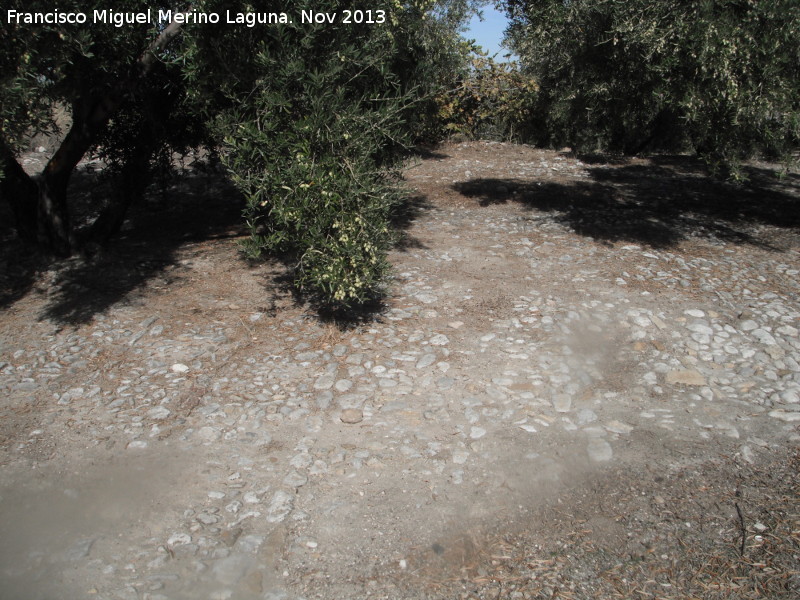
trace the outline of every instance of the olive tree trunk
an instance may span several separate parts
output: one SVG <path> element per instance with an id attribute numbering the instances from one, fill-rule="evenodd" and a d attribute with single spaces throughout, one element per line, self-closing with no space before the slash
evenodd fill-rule
<path id="1" fill-rule="evenodd" d="M 26 173 L 6 143 L 0 137 L 0 161 L 2 168 L 0 183 L 0 193 L 10 204 L 20 238 L 37 243 L 58 256 L 68 256 L 76 250 L 76 241 L 70 218 L 67 194 L 70 177 L 81 159 L 96 142 L 111 118 L 119 109 L 126 96 L 136 90 L 140 81 L 145 78 L 157 61 L 157 53 L 168 45 L 181 31 L 182 23 L 174 21 L 165 28 L 136 61 L 131 74 L 121 77 L 117 84 L 99 96 L 79 98 L 72 104 L 72 126 L 61 144 L 40 175 L 34 178 Z M 95 228 L 98 235 L 102 232 L 107 235 L 121 225 L 128 207 L 133 198 L 129 192 L 123 192 L 114 198 L 107 209 L 108 213 Z M 149 160 L 151 149 L 143 149 L 145 160 Z"/>

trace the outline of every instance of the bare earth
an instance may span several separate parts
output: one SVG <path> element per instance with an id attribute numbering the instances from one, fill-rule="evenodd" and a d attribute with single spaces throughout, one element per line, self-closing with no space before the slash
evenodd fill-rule
<path id="1" fill-rule="evenodd" d="M 616 161 L 496 143 L 446 145 L 409 164 L 405 173 L 412 198 L 397 223 L 404 237 L 391 256 L 396 273 L 385 307 L 357 324 L 327 322 L 291 297 L 281 263 L 251 265 L 239 258 L 240 209 L 230 190 L 202 171 L 151 196 L 116 245 L 91 258 L 55 263 L 27 255 L 10 233 L 5 205 L 0 216 L 0 599 L 191 599 L 798 598 L 800 590 L 800 175 L 775 179 L 767 165 L 753 165 L 746 187 L 716 182 L 685 156 Z M 75 179 L 76 195 L 103 194 L 88 171 Z M 213 221 L 204 221 L 197 203 L 215 206 Z"/>

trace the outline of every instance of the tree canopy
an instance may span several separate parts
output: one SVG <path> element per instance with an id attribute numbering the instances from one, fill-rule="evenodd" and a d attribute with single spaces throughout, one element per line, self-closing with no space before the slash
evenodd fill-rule
<path id="1" fill-rule="evenodd" d="M 800 132 L 800 4 L 792 0 L 705 0 L 694 2 L 670 0 L 506 0 L 502 2 L 510 18 L 509 42 L 540 87 L 532 115 L 534 139 L 541 144 L 570 145 L 581 150 L 609 150 L 634 153 L 647 149 L 691 147 L 713 163 L 729 167 L 756 152 L 784 158 L 797 148 Z"/>
<path id="2" fill-rule="evenodd" d="M 186 92 L 177 53 L 169 48 L 179 37 L 181 26 L 173 22 L 157 27 L 145 22 L 118 27 L 111 25 L 30 23 L 14 20 L 6 24 L 0 48 L 0 167 L 3 175 L 0 192 L 12 206 L 18 231 L 23 238 L 36 241 L 60 255 L 69 255 L 81 242 L 73 226 L 67 194 L 68 184 L 76 165 L 91 151 L 101 151 L 120 180 L 115 187 L 119 195 L 98 209 L 98 219 L 84 237 L 103 237 L 119 227 L 125 208 L 146 184 L 150 161 L 167 145 L 179 146 L 200 143 L 200 120 L 182 111 Z M 17 159 L 30 133 L 46 132 L 61 142 L 37 178 L 27 176 Z M 107 10 L 103 2 L 61 2 L 58 12 L 93 14 L 93 10 Z M 8 6 L 19 12 L 47 14 L 54 10 L 50 2 L 12 2 Z M 59 132 L 54 119 L 58 107 L 69 115 L 69 131 Z M 155 8 L 158 3 L 140 1 L 129 3 L 126 9 L 133 13 Z"/>

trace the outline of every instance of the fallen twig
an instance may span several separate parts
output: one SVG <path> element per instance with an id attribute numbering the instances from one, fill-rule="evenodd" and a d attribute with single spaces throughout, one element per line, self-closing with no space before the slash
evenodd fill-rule
<path id="1" fill-rule="evenodd" d="M 743 559 L 745 553 L 746 535 L 746 529 L 744 520 L 743 515 L 739 506 L 738 503 L 734 503 L 737 513 L 739 517 L 740 524 L 741 540 L 740 551 L 740 555 Z"/>

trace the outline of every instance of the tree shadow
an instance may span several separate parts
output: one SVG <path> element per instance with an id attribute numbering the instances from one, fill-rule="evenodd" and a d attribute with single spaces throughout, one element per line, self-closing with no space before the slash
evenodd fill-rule
<path id="1" fill-rule="evenodd" d="M 793 174 L 779 180 L 772 169 L 748 166 L 749 184 L 737 184 L 720 180 L 708 175 L 703 164 L 685 157 L 657 157 L 649 161 L 589 167 L 589 179 L 529 181 L 506 179 L 475 179 L 453 184 L 453 189 L 484 206 L 517 201 L 530 209 L 550 214 L 555 221 L 565 224 L 577 233 L 605 243 L 629 242 L 657 248 L 671 247 L 688 238 L 712 238 L 737 244 L 750 244 L 777 250 L 774 242 L 757 231 L 762 224 L 790 230 L 800 230 L 800 177 Z"/>
<path id="2" fill-rule="evenodd" d="M 48 267 L 52 260 L 24 244 L 19 240 L 12 225 L 13 219 L 11 212 L 3 203 L 0 207 L 0 310 L 10 306 L 31 292 L 37 280 L 38 273 Z"/>
<path id="3" fill-rule="evenodd" d="M 409 231 L 414 222 L 425 212 L 432 207 L 426 195 L 417 193 L 415 194 L 410 194 L 404 198 L 403 202 L 394 208 L 391 215 L 390 220 L 391 227 L 397 233 L 397 239 L 394 245 L 394 249 L 403 252 L 413 249 L 425 249 L 426 247 L 419 239 L 410 235 Z"/>
<path id="4" fill-rule="evenodd" d="M 35 290 L 45 294 L 48 281 L 53 279 L 64 267 L 67 261 L 53 256 L 38 246 L 21 241 L 15 232 L 13 215 L 6 202 L 0 202 L 0 308 L 10 306 Z M 78 226 L 90 220 L 97 206 L 97 198 L 108 191 L 100 181 L 99 174 L 89 165 L 75 171 L 70 178 L 69 196 L 72 222 Z M 37 153 L 31 160 L 35 164 L 43 164 Z"/>
<path id="5" fill-rule="evenodd" d="M 424 160 L 443 160 L 450 157 L 450 155 L 440 152 L 438 145 L 422 146 L 422 145 L 414 148 L 411 153 L 411 156 Z"/>
<path id="6" fill-rule="evenodd" d="M 180 264 L 181 249 L 189 244 L 248 235 L 242 216 L 244 201 L 222 173 L 204 164 L 168 180 L 167 186 L 151 185 L 140 205 L 132 207 L 122 231 L 105 247 L 96 249 L 89 255 L 76 256 L 66 260 L 55 259 L 19 241 L 13 229 L 10 211 L 5 203 L 0 204 L 0 308 L 9 306 L 36 290 L 47 297 L 39 318 L 63 326 L 75 326 L 91 322 L 93 318 L 121 302 L 137 300 L 135 292 L 155 280 L 165 287 L 178 282 L 187 270 Z M 322 320 L 339 322 L 344 327 L 376 319 L 387 308 L 381 299 L 344 311 L 335 311 L 302 294 L 292 285 L 291 261 L 279 255 L 266 258 L 280 269 L 268 285 L 278 294 L 291 295 L 298 304 L 311 305 Z M 83 170 L 73 174 L 70 196 L 75 224 L 87 225 L 103 195 L 110 192 L 104 185 L 99 172 Z M 402 252 L 426 246 L 407 233 L 410 227 L 430 206 L 426 196 L 410 193 L 391 213 L 391 226 L 398 235 L 393 248 Z"/>
<path id="7" fill-rule="evenodd" d="M 188 244 L 241 236 L 244 232 L 242 215 L 243 201 L 221 173 L 196 171 L 185 173 L 159 192 L 148 193 L 140 205 L 132 208 L 124 229 L 104 248 L 99 248 L 90 256 L 79 256 L 53 264 L 48 300 L 39 318 L 65 326 L 74 326 L 90 322 L 94 316 L 123 301 L 132 299 L 135 291 L 157 277 L 167 286 L 180 279 L 184 270 L 179 263 L 179 251 Z"/>
<path id="8" fill-rule="evenodd" d="M 617 154 L 587 153 L 561 152 L 559 154 L 565 158 L 576 159 L 587 165 L 614 165 L 619 166 L 631 164 L 633 157 Z"/>

